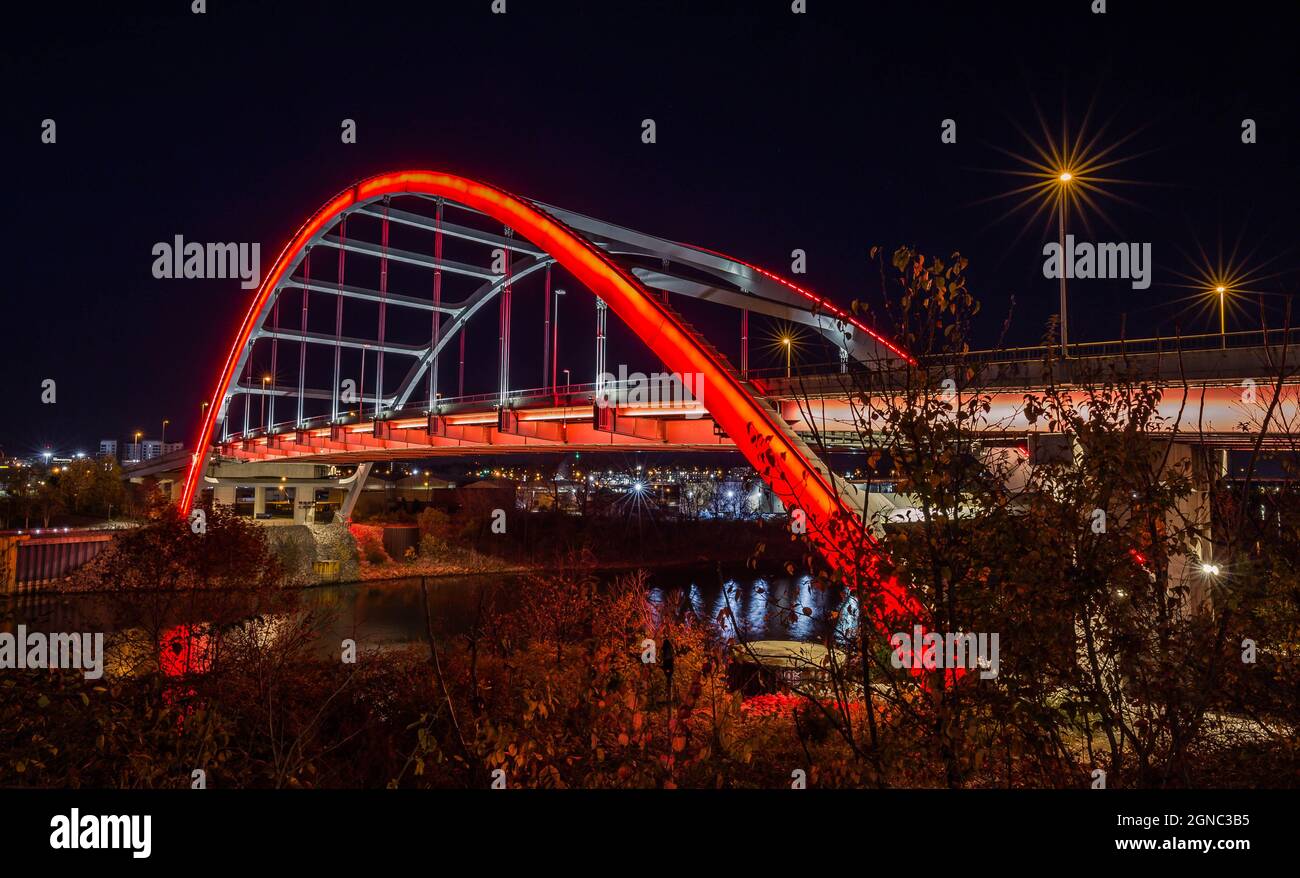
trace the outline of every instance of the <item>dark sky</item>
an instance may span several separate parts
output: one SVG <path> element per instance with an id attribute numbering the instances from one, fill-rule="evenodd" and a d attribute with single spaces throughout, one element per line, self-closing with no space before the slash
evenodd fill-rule
<path id="1" fill-rule="evenodd" d="M 193 441 L 200 402 L 250 294 L 233 281 L 154 280 L 150 248 L 157 241 L 260 241 L 265 266 L 308 213 L 357 178 L 402 167 L 434 168 L 482 178 L 512 191 L 646 231 L 719 249 L 787 274 L 794 247 L 808 251 L 807 285 L 840 303 L 879 294 L 868 248 L 909 243 L 932 253 L 964 252 L 988 316 L 981 338 L 991 339 L 1015 294 L 1014 341 L 1034 343 L 1056 307 L 1056 282 L 1042 278 L 1041 247 L 1055 232 L 1005 215 L 1010 202 L 983 200 L 1017 186 L 1004 150 L 1029 151 L 1022 129 L 1041 142 L 1036 113 L 1057 131 L 1064 111 L 1076 128 L 1089 106 L 1103 145 L 1123 140 L 1113 191 L 1125 199 L 1103 202 L 1113 226 L 1094 216 L 1094 240 L 1152 242 L 1156 279 L 1149 291 L 1103 280 L 1071 286 L 1072 338 L 1114 338 L 1127 311 L 1129 335 L 1215 330 L 1216 317 L 1176 303 L 1198 247 L 1242 241 L 1244 261 L 1258 266 L 1273 310 L 1296 288 L 1295 207 L 1300 185 L 1293 2 L 1176 4 L 1109 1 L 1106 15 L 1091 14 L 1089 0 L 978 3 L 809 1 L 806 15 L 792 15 L 788 0 L 651 2 L 509 0 L 506 16 L 489 13 L 490 0 L 402 3 L 209 2 L 205 16 L 173 3 L 45 4 L 5 15 L 3 144 L 10 209 L 6 211 L 0 447 L 10 453 L 79 449 L 172 419 L 168 437 Z M 339 142 L 344 117 L 358 121 L 358 144 Z M 1241 144 L 1241 119 L 1257 121 L 1259 143 Z M 940 122 L 957 119 L 958 143 L 940 143 Z M 658 143 L 642 144 L 640 121 L 656 119 Z M 57 144 L 39 142 L 44 118 L 57 120 Z M 57 380 L 57 404 L 39 401 L 45 378 Z"/>

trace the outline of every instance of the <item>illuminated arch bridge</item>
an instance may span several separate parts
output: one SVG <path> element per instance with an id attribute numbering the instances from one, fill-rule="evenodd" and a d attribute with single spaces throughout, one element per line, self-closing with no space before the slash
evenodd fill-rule
<path id="1" fill-rule="evenodd" d="M 836 477 L 768 402 L 748 369 L 749 315 L 760 315 L 820 336 L 839 350 L 841 361 L 896 363 L 909 355 L 850 315 L 787 280 L 732 257 L 641 233 L 516 196 L 484 183 L 445 173 L 410 171 L 371 177 L 339 193 L 305 222 L 266 272 L 217 376 L 182 492 L 181 509 L 188 513 L 200 488 L 223 481 L 209 473 L 254 461 L 357 463 L 356 487 L 374 462 L 502 445 L 521 450 L 619 446 L 650 439 L 662 447 L 690 448 L 735 445 L 787 506 L 805 511 L 809 532 L 835 567 L 861 558 L 868 494 Z M 698 410 L 649 411 L 591 404 L 595 387 L 558 381 L 559 311 L 555 277 L 571 277 L 596 296 L 596 377 L 607 371 L 606 311 L 625 323 L 672 375 L 695 377 Z M 544 300 L 542 378 L 531 391 L 512 388 L 512 316 L 516 291 L 539 288 Z M 736 310 L 741 328 L 740 364 L 734 365 L 685 320 L 678 306 L 691 298 Z M 496 392 L 464 395 L 467 329 L 475 319 L 496 331 Z"/>

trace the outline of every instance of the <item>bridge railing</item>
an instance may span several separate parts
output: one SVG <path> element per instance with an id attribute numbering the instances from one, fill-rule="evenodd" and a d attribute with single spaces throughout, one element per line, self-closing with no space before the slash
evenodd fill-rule
<path id="1" fill-rule="evenodd" d="M 1073 343 L 1068 346 L 1070 357 L 1077 359 L 1112 356 L 1161 354 L 1182 351 L 1232 350 L 1286 344 L 1300 346 L 1300 327 L 1289 329 L 1239 331 L 1230 333 Z M 598 392 L 596 383 L 573 383 L 554 387 L 531 388 L 511 391 L 506 402 L 512 407 L 548 402 L 573 406 L 575 397 L 587 403 Z M 373 415 L 353 414 L 335 418 L 325 415 L 301 420 L 288 420 L 225 435 L 228 442 L 338 425 L 353 425 L 373 421 Z M 1037 345 L 972 351 L 964 355 L 965 362 L 974 365 L 1041 361 L 1049 355 L 1059 356 L 1059 345 Z M 785 379 L 788 370 L 792 378 L 830 375 L 842 372 L 843 364 L 838 361 L 793 364 L 789 371 L 785 365 L 749 369 L 743 379 Z M 438 397 L 438 409 L 443 412 L 468 406 L 481 405 L 496 407 L 500 399 L 498 391 L 453 397 Z M 396 409 L 382 410 L 382 420 L 400 420 L 426 416 L 430 410 L 429 401 L 425 400 Z M 617 391 L 630 387 L 632 382 L 606 382 L 605 388 Z M 363 413 L 372 400 L 362 400 L 358 408 Z"/>
<path id="2" fill-rule="evenodd" d="M 1079 359 L 1099 357 L 1172 353 L 1182 351 L 1236 350 L 1286 344 L 1300 347 L 1300 327 L 1288 329 L 1254 330 L 1181 336 L 1071 343 L 1068 347 L 1069 357 Z M 1050 354 L 1059 358 L 1060 345 L 1036 345 L 971 351 L 964 355 L 964 360 L 971 365 L 1042 361 Z M 841 371 L 841 364 L 837 361 L 814 363 L 797 363 L 790 369 L 791 377 L 834 374 Z M 748 370 L 747 378 L 786 378 L 787 368 L 782 365 Z M 936 355 L 928 358 L 922 355 L 921 362 L 947 362 L 953 357 Z"/>
<path id="3" fill-rule="evenodd" d="M 1171 353 L 1178 351 L 1208 351 L 1218 349 L 1230 350 L 1286 344 L 1300 344 L 1300 326 L 1291 329 L 1255 330 L 1167 337 L 1072 343 L 1067 348 L 1072 358 Z M 969 352 L 965 359 L 979 363 L 1020 362 L 1042 360 L 1051 352 L 1059 356 L 1060 345 L 1038 345 Z"/>
<path id="4" fill-rule="evenodd" d="M 373 409 L 370 414 L 365 414 L 368 404 L 373 406 L 373 399 L 361 401 L 357 408 L 358 414 L 347 414 L 336 417 L 324 415 L 299 420 L 293 419 L 251 428 L 243 432 L 229 432 L 224 441 L 237 441 L 290 433 L 301 430 L 314 430 L 332 426 L 349 426 L 370 423 L 374 420 Z M 506 403 L 512 407 L 548 402 L 557 405 L 570 405 L 590 403 L 598 390 L 595 383 L 573 383 L 550 388 L 533 388 L 510 391 Z M 479 405 L 495 408 L 500 401 L 499 391 L 451 397 L 439 397 L 437 403 L 439 412 L 454 415 L 454 409 Z M 426 417 L 431 411 L 427 399 L 396 409 L 383 409 L 378 417 L 385 421 Z M 603 385 L 605 390 L 615 392 L 633 387 L 634 382 L 610 381 Z"/>

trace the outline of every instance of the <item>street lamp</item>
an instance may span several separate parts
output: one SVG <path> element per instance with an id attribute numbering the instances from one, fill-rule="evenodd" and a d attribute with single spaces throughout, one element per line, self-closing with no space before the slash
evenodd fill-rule
<path id="1" fill-rule="evenodd" d="M 781 344 L 784 346 L 786 355 L 786 377 L 791 378 L 791 369 L 792 337 L 786 336 L 781 338 Z"/>
<path id="2" fill-rule="evenodd" d="M 1068 302 L 1067 297 L 1065 261 L 1067 259 L 1065 223 L 1066 205 L 1068 195 L 1067 190 L 1073 178 L 1073 174 L 1067 170 L 1062 170 L 1057 177 L 1059 188 L 1057 199 L 1058 205 L 1060 248 L 1060 333 L 1062 358 L 1068 358 Z"/>
<path id="3" fill-rule="evenodd" d="M 567 394 L 571 379 L 570 378 L 571 370 L 567 368 L 563 370 L 566 376 L 566 383 L 565 381 L 566 392 Z"/>
<path id="4" fill-rule="evenodd" d="M 168 419 L 163 419 L 162 424 L 161 437 L 160 441 L 163 446 L 165 446 L 165 437 L 166 429 L 169 424 L 170 423 Z"/>
<path id="5" fill-rule="evenodd" d="M 263 376 L 262 381 L 262 387 L 263 391 L 261 401 L 261 413 L 259 420 L 263 421 L 266 425 L 266 431 L 269 436 L 269 423 L 266 423 L 266 394 L 267 386 L 272 377 L 268 374 Z"/>
<path id="6" fill-rule="evenodd" d="M 1218 284 L 1215 288 L 1219 301 L 1220 321 L 1221 349 L 1226 349 L 1226 334 L 1225 305 L 1226 287 L 1222 284 Z"/>

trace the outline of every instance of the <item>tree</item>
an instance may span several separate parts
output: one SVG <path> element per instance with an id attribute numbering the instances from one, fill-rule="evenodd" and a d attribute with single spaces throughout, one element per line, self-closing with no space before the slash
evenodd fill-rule
<path id="1" fill-rule="evenodd" d="M 980 308 L 967 285 L 965 259 L 935 259 L 903 247 L 893 255 L 886 310 L 896 338 L 918 357 L 918 366 L 883 363 L 846 374 L 842 390 L 851 401 L 858 443 L 873 467 L 886 458 L 897 508 L 875 495 L 866 521 L 838 518 L 831 526 L 856 535 L 857 559 L 832 571 L 809 553 L 821 587 L 846 587 L 858 603 L 855 624 L 830 626 L 826 634 L 834 696 L 829 702 L 805 687 L 807 711 L 829 721 L 872 783 L 1086 785 L 1101 768 L 1110 786 L 1186 784 L 1221 719 L 1212 712 L 1227 697 L 1225 668 L 1234 657 L 1234 601 L 1207 591 L 1195 559 L 1208 539 L 1209 521 L 1196 486 L 1206 484 L 1206 466 L 1157 407 L 1164 393 L 1187 401 L 1191 389 L 1158 385 L 1126 363 L 1104 375 L 1075 361 L 1066 385 L 1050 344 L 1036 370 L 1046 392 L 1014 391 L 1015 381 L 986 368 L 970 355 L 971 325 Z M 1001 644 L 996 668 L 935 666 L 917 645 L 904 650 L 916 627 L 963 644 L 968 634 Z M 1006 439 L 1006 417 L 1022 417 L 1042 432 L 1031 460 Z M 886 585 L 897 577 L 918 600 L 914 614 L 887 610 Z M 1005 414 L 1007 392 L 1022 394 L 1014 416 Z M 1252 573 L 1243 567 L 1234 574 L 1239 595 Z M 816 426 L 816 408 L 804 397 L 804 418 Z M 1295 620 L 1293 601 L 1272 606 Z"/>

